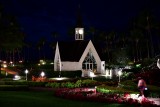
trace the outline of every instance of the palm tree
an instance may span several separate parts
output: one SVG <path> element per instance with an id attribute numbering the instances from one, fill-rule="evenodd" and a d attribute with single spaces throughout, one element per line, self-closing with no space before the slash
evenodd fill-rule
<path id="1" fill-rule="evenodd" d="M 158 28 L 158 25 L 156 20 L 155 19 L 155 18 L 151 12 L 147 10 L 146 12 L 146 10 L 142 12 L 136 19 L 136 26 L 137 28 L 142 30 L 146 36 L 147 42 L 146 40 L 148 47 L 147 46 L 148 50 L 147 48 L 148 52 L 148 58 L 153 58 L 155 55 L 155 48 L 153 42 L 153 38 L 155 38 L 155 35 L 153 35 L 153 31 Z"/>
<path id="2" fill-rule="evenodd" d="M 23 46 L 23 42 L 24 36 L 22 32 L 21 33 L 21 29 L 16 19 L 17 18 L 12 15 L 9 15 L 5 13 L 1 5 L 0 7 L 0 41 L 1 39 L 0 46 L 0 50 L 5 51 L 10 51 L 10 52 L 16 49 L 17 48 L 22 48 Z M 0 70 L 1 68 L 1 63 L 0 65 Z M 13 61 L 14 56 L 12 59 Z M 0 73 L 1 75 L 1 71 Z"/>
<path id="3" fill-rule="evenodd" d="M 38 42 L 38 40 L 37 47 L 38 47 L 38 51 L 39 51 L 39 61 L 41 58 L 45 59 L 45 51 L 43 50 L 46 40 L 44 37 L 41 37 Z M 41 52 L 43 52 L 41 53 Z M 43 55 L 42 54 L 43 54 Z M 42 55 L 42 56 L 41 55 Z M 42 57 L 43 56 L 43 57 Z"/>
<path id="4" fill-rule="evenodd" d="M 139 54 L 140 50 L 139 46 L 140 48 L 139 42 L 142 38 L 143 36 L 143 32 L 142 34 L 141 30 L 137 29 L 133 29 L 132 31 L 131 29 L 130 36 L 131 34 L 131 38 L 133 45 L 133 49 L 134 53 L 133 51 L 134 55 L 133 53 L 134 57 L 134 61 L 137 61 L 135 60 L 139 61 L 141 59 Z M 134 50 L 135 50 L 135 51 L 134 52 Z"/>
<path id="5" fill-rule="evenodd" d="M 111 55 L 110 57 L 111 50 L 112 50 L 116 47 L 115 42 L 115 37 L 116 33 L 113 31 L 112 31 L 107 35 L 106 31 L 105 33 L 104 31 L 101 35 L 103 39 L 104 37 L 105 44 L 104 49 L 105 53 L 107 53 L 108 62 L 112 61 L 111 60 Z"/>

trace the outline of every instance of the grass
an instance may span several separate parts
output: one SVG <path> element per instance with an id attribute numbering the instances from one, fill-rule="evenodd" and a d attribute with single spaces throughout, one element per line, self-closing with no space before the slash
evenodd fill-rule
<path id="1" fill-rule="evenodd" d="M 53 95 L 54 93 L 50 91 L 51 92 L 44 92 L 26 91 L 0 91 L 0 107 L 125 107 L 123 106 L 128 107 L 126 106 L 130 107 L 132 105 L 118 104 L 112 104 L 102 103 L 94 102 L 80 101 L 70 100 L 59 98 L 58 98 Z"/>

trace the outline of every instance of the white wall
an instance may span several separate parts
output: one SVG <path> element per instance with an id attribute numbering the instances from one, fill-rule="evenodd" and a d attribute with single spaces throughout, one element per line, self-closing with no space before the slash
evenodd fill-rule
<path id="1" fill-rule="evenodd" d="M 66 62 L 61 62 L 61 66 L 62 64 L 61 69 L 63 71 L 69 71 L 82 70 L 82 65 L 79 64 L 79 62 L 75 62 L 65 61 Z"/>
<path id="2" fill-rule="evenodd" d="M 61 60 L 59 52 L 59 50 L 58 41 L 57 43 L 55 52 L 54 63 L 54 71 L 61 71 Z M 59 67 L 57 67 L 57 63 L 59 63 Z"/>
<path id="3" fill-rule="evenodd" d="M 105 61 L 101 61 L 101 72 L 102 74 L 106 74 L 105 69 Z"/>

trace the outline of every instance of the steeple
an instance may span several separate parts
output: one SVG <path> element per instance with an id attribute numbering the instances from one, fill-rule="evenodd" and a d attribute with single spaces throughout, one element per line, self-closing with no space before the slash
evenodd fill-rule
<path id="1" fill-rule="evenodd" d="M 77 15 L 77 19 L 75 31 L 75 40 L 84 40 L 84 30 L 82 22 L 82 18 L 80 10 L 80 4 L 78 7 Z"/>

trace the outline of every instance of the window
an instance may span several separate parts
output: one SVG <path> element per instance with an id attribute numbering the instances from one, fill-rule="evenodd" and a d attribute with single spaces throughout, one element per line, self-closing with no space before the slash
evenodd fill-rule
<path id="1" fill-rule="evenodd" d="M 97 68 L 97 64 L 94 57 L 92 51 L 91 53 L 91 49 L 85 58 L 82 65 L 82 68 L 87 70 L 90 69 L 93 71 L 93 70 Z"/>

